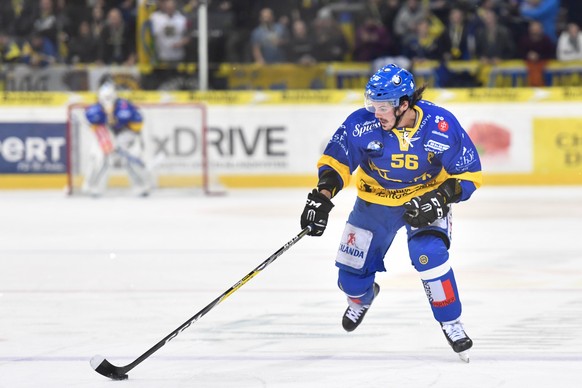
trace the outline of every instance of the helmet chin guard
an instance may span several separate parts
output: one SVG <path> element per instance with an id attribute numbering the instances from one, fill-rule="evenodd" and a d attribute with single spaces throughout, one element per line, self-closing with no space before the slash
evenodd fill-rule
<path id="1" fill-rule="evenodd" d="M 411 98 L 415 90 L 415 84 L 413 75 L 408 71 L 393 64 L 389 64 L 379 69 L 370 79 L 365 88 L 365 108 L 372 113 L 379 109 L 384 109 L 395 108 L 399 106 L 402 97 L 406 97 Z"/>

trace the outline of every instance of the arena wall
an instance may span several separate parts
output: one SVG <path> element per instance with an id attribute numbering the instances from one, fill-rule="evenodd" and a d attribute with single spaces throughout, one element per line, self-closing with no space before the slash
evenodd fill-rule
<path id="1" fill-rule="evenodd" d="M 196 93 L 182 92 L 133 92 L 123 95 L 138 103 L 201 102 L 207 106 L 208 113 L 209 161 L 212 171 L 225 187 L 309 187 L 315 184 L 316 162 L 331 135 L 350 112 L 362 105 L 362 92 L 358 90 L 323 91 L 253 91 Z M 450 89 L 428 90 L 424 97 L 454 112 L 479 148 L 482 160 L 485 185 L 582 185 L 582 88 L 504 88 L 500 89 Z M 67 157 L 66 118 L 68 104 L 81 102 L 90 103 L 96 98 L 90 93 L 4 93 L 0 98 L 0 188 L 61 188 L 65 186 Z"/>

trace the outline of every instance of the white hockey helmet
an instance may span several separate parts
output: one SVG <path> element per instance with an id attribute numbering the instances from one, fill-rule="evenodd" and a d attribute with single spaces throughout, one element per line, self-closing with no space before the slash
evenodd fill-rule
<path id="1" fill-rule="evenodd" d="M 113 110 L 114 105 L 117 98 L 117 94 L 115 86 L 113 82 L 108 81 L 101 85 L 98 91 L 98 102 L 103 106 L 105 110 L 109 111 Z"/>

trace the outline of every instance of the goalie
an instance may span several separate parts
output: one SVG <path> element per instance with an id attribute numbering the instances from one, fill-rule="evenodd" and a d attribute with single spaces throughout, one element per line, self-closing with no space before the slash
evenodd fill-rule
<path id="1" fill-rule="evenodd" d="M 96 197 L 102 195 L 107 186 L 108 172 L 112 165 L 117 164 L 124 166 L 127 171 L 133 187 L 138 196 L 148 196 L 151 190 L 151 178 L 143 159 L 144 148 L 141 130 L 143 123 L 143 118 L 138 108 L 127 99 L 118 98 L 115 85 L 112 81 L 107 81 L 98 89 L 98 102 L 86 108 L 85 115 L 90 124 L 96 140 L 96 144 L 91 151 L 89 173 L 83 184 L 83 192 Z"/>

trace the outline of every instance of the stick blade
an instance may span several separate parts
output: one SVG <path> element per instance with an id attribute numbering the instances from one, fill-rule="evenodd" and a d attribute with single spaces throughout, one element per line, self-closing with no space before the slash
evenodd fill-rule
<path id="1" fill-rule="evenodd" d="M 110 378 L 114 380 L 124 380 L 128 379 L 128 375 L 124 372 L 123 368 L 119 367 L 113 365 L 102 356 L 100 355 L 96 355 L 91 358 L 90 363 L 91 367 L 98 373 L 106 377 Z"/>

